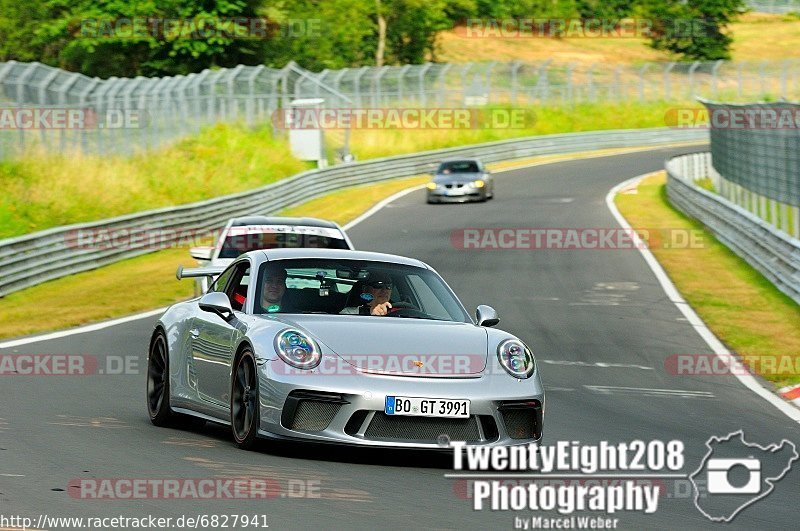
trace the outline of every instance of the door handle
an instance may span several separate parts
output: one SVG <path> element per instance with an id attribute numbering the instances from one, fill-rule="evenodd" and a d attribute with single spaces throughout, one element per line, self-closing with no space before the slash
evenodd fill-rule
<path id="1" fill-rule="evenodd" d="M 190 334 L 193 339 L 195 339 L 199 337 L 200 333 L 199 329 L 195 328 L 190 330 Z"/>

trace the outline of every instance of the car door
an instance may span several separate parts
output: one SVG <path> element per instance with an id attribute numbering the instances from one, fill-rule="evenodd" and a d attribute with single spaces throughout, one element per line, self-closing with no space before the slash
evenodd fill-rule
<path id="1" fill-rule="evenodd" d="M 233 355 L 236 317 L 235 313 L 243 310 L 245 303 L 241 295 L 242 286 L 246 289 L 249 280 L 250 260 L 244 259 L 236 262 L 220 276 L 212 290 L 224 292 L 228 297 L 235 312 L 231 319 L 227 320 L 213 312 L 198 310 L 193 320 L 190 332 L 192 339 L 192 356 L 195 369 L 198 393 L 201 398 L 217 405 L 229 407 L 230 374 Z"/>

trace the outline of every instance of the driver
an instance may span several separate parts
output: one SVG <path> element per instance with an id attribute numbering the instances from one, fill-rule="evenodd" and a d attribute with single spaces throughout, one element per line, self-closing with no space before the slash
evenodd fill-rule
<path id="1" fill-rule="evenodd" d="M 389 301 L 392 292 L 392 280 L 390 276 L 383 272 L 372 272 L 369 277 L 365 282 L 360 297 L 365 303 L 357 307 L 346 307 L 339 313 L 344 314 L 351 314 L 381 316 L 387 315 L 393 304 Z"/>
<path id="2" fill-rule="evenodd" d="M 268 313 L 280 312 L 282 299 L 286 291 L 286 283 L 287 273 L 285 269 L 280 266 L 269 264 L 265 272 L 264 283 L 261 296 L 261 303 L 263 310 Z"/>

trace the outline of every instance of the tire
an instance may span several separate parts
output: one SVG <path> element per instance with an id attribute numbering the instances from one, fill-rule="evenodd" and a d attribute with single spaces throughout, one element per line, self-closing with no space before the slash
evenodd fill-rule
<path id="1" fill-rule="evenodd" d="M 257 440 L 260 416 L 259 411 L 258 388 L 258 376 L 253 355 L 250 350 L 244 350 L 237 359 L 233 369 L 230 395 L 231 399 L 230 409 L 231 413 L 231 429 L 235 443 L 241 449 L 248 450 L 253 449 Z"/>
<path id="2" fill-rule="evenodd" d="M 177 419 L 170 406 L 169 358 L 166 338 L 160 329 L 151 342 L 148 358 L 147 382 L 146 395 L 148 411 L 151 423 L 160 427 L 173 426 Z"/>

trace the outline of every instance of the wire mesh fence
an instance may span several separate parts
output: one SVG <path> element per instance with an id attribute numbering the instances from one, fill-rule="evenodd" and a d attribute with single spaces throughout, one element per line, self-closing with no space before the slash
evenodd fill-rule
<path id="1" fill-rule="evenodd" d="M 776 14 L 783 14 L 795 12 L 800 13 L 800 0 L 748 0 L 747 4 L 750 9 L 756 12 Z"/>
<path id="2" fill-rule="evenodd" d="M 250 125 L 274 123 L 276 110 L 288 108 L 294 99 L 321 98 L 325 108 L 456 108 L 500 105 L 527 107 L 632 101 L 647 102 L 660 101 L 690 102 L 699 97 L 726 101 L 800 99 L 800 59 L 742 62 L 649 63 L 637 65 L 527 63 L 518 61 L 349 68 L 312 73 L 292 63 L 281 69 L 245 66 L 163 78 L 112 78 L 101 80 L 35 63 L 0 62 L 0 159 L 33 148 L 62 153 L 73 150 L 99 154 L 126 153 L 158 147 L 210 124 L 239 121 Z"/>
<path id="3" fill-rule="evenodd" d="M 781 102 L 739 105 L 704 101 L 709 113 L 711 148 L 714 169 L 728 181 L 740 186 L 749 193 L 756 194 L 753 200 L 758 202 L 747 206 L 763 213 L 763 218 L 773 221 L 780 217 L 781 205 L 800 206 L 800 103 Z M 777 206 L 770 206 L 772 202 L 777 202 Z"/>

